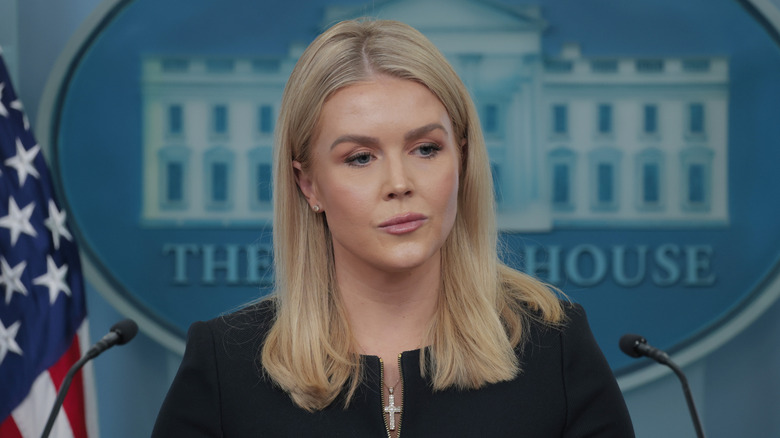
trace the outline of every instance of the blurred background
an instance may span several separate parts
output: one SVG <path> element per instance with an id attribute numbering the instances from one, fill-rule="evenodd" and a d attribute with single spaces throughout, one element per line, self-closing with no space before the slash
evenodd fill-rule
<path id="1" fill-rule="evenodd" d="M 202 55 L 221 56 L 222 63 L 205 61 L 206 69 L 228 68 L 225 60 L 254 56 L 254 70 L 277 69 L 263 77 L 269 100 L 274 100 L 296 55 L 333 17 L 360 15 L 405 2 L 239 2 L 234 11 L 220 11 L 228 2 L 0 0 L 0 45 L 14 85 L 49 162 L 60 192 L 68 201 L 85 256 L 86 292 L 91 339 L 95 342 L 118 320 L 128 315 L 140 320 L 141 331 L 134 341 L 94 361 L 100 431 L 103 437 L 148 437 L 163 398 L 181 359 L 182 337 L 191 321 L 213 317 L 265 293 L 268 283 L 267 199 L 260 193 L 245 213 L 228 213 L 220 204 L 192 214 L 152 197 L 160 182 L 136 174 L 139 168 L 159 166 L 144 160 L 164 153 L 148 149 L 156 130 L 172 129 L 153 105 L 182 99 L 163 73 L 181 68 L 182 58 L 195 65 Z M 732 1 L 691 1 L 677 8 L 657 1 L 643 17 L 642 3 L 598 0 L 504 1 L 481 2 L 519 13 L 537 5 L 545 22 L 538 45 L 550 62 L 538 64 L 539 71 L 574 68 L 583 57 L 591 61 L 615 57 L 620 63 L 635 56 L 669 57 L 695 55 L 716 66 L 720 59 L 731 59 L 730 75 L 680 88 L 690 94 L 709 86 L 705 99 L 723 103 L 731 114 L 721 124 L 730 128 L 720 136 L 730 162 L 712 165 L 712 198 L 720 195 L 732 203 L 719 207 L 713 199 L 709 218 L 690 220 L 685 211 L 669 220 L 671 213 L 649 225 L 638 222 L 659 212 L 651 210 L 639 219 L 606 208 L 601 216 L 583 217 L 564 208 L 545 212 L 512 210 L 510 199 L 522 203 L 563 195 L 559 191 L 517 192 L 504 188 L 503 228 L 519 220 L 534 230 L 512 229 L 505 242 L 516 258 L 528 263 L 530 246 L 554 247 L 559 240 L 592 256 L 591 275 L 599 270 L 599 249 L 582 244 L 596 241 L 612 252 L 624 240 L 639 249 L 644 245 L 679 244 L 682 252 L 706 240 L 711 245 L 692 252 L 689 284 L 660 289 L 656 286 L 620 287 L 620 279 L 590 281 L 572 274 L 557 284 L 586 306 L 598 341 L 617 373 L 639 438 L 695 436 L 678 379 L 659 365 L 627 359 L 616 349 L 620 333 L 640 330 L 654 345 L 670 349 L 684 366 L 708 437 L 780 437 L 780 305 L 776 274 L 778 217 L 778 177 L 757 162 L 770 160 L 766 150 L 780 144 L 777 78 L 780 50 L 776 41 L 780 0 Z M 259 164 L 251 178 L 262 186 L 270 143 L 267 126 L 275 111 L 260 108 L 256 155 Z M 553 105 L 583 91 L 546 76 L 538 84 L 543 101 Z M 630 19 L 602 34 L 594 32 L 605 10 L 656 26 L 644 39 Z M 241 241 L 241 275 L 253 278 L 232 281 L 230 268 L 219 263 L 234 250 L 219 243 Z M 508 130 L 500 117 L 492 121 L 491 96 L 503 90 L 479 93 L 485 130 Z M 615 102 L 663 88 L 649 83 L 608 89 Z M 217 256 L 201 270 L 186 263 L 196 239 L 205 261 L 211 245 Z M 112 108 L 130 127 L 109 118 L 91 127 L 89 108 Z M 549 250 L 533 270 L 550 281 L 557 280 L 548 263 L 556 260 Z M 134 235 L 139 224 L 146 236 L 137 247 L 152 246 L 157 260 L 138 257 Z M 115 174 L 96 165 L 113 153 L 128 167 Z M 86 64 L 64 89 L 60 88 L 74 59 Z M 517 187 L 506 170 L 493 172 L 497 186 Z M 205 170 L 206 191 L 223 192 L 214 173 Z M 110 180 L 123 178 L 126 169 L 133 187 L 119 190 Z M 468 66 L 476 57 L 463 56 L 459 72 L 469 84 Z M 228 92 L 214 85 L 214 96 L 242 92 L 234 83 Z M 544 236 L 556 224 L 567 224 L 574 229 Z M 68 91 L 60 108 L 51 103 L 58 90 Z M 645 305 L 654 318 L 632 321 Z M 422 8 L 417 19 L 423 23 L 437 12 Z M 145 152 L 127 159 L 127 143 Z M 739 181 L 756 165 L 756 181 Z M 201 288 L 190 288 L 194 275 L 202 276 Z M 487 135 L 492 154 L 504 152 Z M 55 117 L 61 124 L 58 135 L 50 135 Z M 213 18 L 213 28 L 203 28 L 202 16 Z M 453 40 L 434 41 L 446 52 Z M 677 332 L 655 328 L 674 323 Z M 742 113 L 755 100 L 758 111 Z M 249 271 L 248 265 L 260 268 L 255 278 Z M 598 120 L 603 109 L 587 116 Z M 758 86 L 750 88 L 751 71 Z M 116 209 L 128 219 L 112 216 Z M 595 222 L 584 227 L 575 220 Z M 211 142 L 228 142 L 217 135 Z M 218 149 L 213 162 L 221 163 Z"/>

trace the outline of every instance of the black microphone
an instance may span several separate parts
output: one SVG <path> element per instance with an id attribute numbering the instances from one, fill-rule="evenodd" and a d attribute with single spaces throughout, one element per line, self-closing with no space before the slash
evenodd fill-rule
<path id="1" fill-rule="evenodd" d="M 639 335 L 633 334 L 626 334 L 620 338 L 619 345 L 620 349 L 626 354 L 632 357 L 637 358 L 643 356 L 649 357 L 660 363 L 667 365 L 671 359 L 667 353 L 652 346 L 647 343 L 646 339 Z"/>
<path id="2" fill-rule="evenodd" d="M 138 331 L 138 326 L 132 319 L 125 319 L 113 325 L 108 334 L 90 348 L 69 370 L 65 377 L 59 390 L 41 438 L 48 438 L 72 380 L 75 374 L 90 360 L 96 357 L 104 351 L 115 345 L 121 345 L 125 344 L 134 338 Z"/>
<path id="3" fill-rule="evenodd" d="M 133 339 L 137 333 L 138 327 L 136 323 L 130 319 L 125 319 L 113 325 L 108 333 L 99 341 L 95 344 L 86 352 L 85 356 L 89 356 L 89 359 L 96 357 L 104 351 L 115 345 L 123 345 Z"/>
<path id="4" fill-rule="evenodd" d="M 703 429 L 694 402 L 687 379 L 679 366 L 673 362 L 667 353 L 648 344 L 646 339 L 640 335 L 632 334 L 624 334 L 619 341 L 619 346 L 622 351 L 629 356 L 636 358 L 645 356 L 671 368 L 680 380 L 692 420 L 698 437 L 703 438 L 705 437 Z"/>

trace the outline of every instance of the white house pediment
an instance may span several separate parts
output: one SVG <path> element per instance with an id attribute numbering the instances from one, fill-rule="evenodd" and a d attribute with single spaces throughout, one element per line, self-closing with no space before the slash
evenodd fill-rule
<path id="1" fill-rule="evenodd" d="M 433 31 L 457 31 L 465 33 L 480 32 L 543 30 L 547 24 L 541 17 L 538 6 L 520 6 L 512 7 L 487 1 L 471 0 L 390 0 L 383 2 L 377 2 L 370 6 L 349 7 L 333 6 L 326 8 L 323 27 L 327 27 L 338 21 L 365 16 L 402 21 L 425 33 Z"/>

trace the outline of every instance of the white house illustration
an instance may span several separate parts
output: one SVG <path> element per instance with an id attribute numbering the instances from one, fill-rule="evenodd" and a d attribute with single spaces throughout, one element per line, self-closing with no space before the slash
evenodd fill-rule
<path id="1" fill-rule="evenodd" d="M 670 57 L 585 56 L 577 44 L 569 44 L 558 54 L 542 52 L 542 39 L 547 24 L 537 6 L 510 7 L 476 0 L 393 0 L 374 4 L 370 9 L 333 7 L 326 10 L 322 27 L 337 20 L 367 15 L 407 22 L 428 36 L 444 53 L 469 88 L 477 105 L 492 164 L 500 226 L 505 231 L 546 231 L 556 228 L 603 226 L 620 227 L 691 227 L 727 225 L 728 221 L 727 129 L 728 121 L 728 59 L 722 56 Z M 247 57 L 145 56 L 142 69 L 144 166 L 142 222 L 151 225 L 250 225 L 271 222 L 271 154 L 273 130 L 284 84 L 303 47 L 292 45 L 286 57 Z"/>

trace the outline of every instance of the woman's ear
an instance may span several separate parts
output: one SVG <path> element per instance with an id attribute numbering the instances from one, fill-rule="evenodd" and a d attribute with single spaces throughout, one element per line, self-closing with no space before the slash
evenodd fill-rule
<path id="1" fill-rule="evenodd" d="M 316 195 L 315 187 L 312 179 L 310 173 L 305 170 L 300 162 L 296 160 L 293 160 L 292 165 L 296 180 L 297 185 L 312 208 L 319 207 L 319 201 Z"/>

